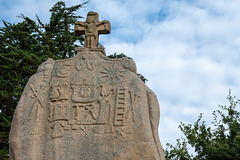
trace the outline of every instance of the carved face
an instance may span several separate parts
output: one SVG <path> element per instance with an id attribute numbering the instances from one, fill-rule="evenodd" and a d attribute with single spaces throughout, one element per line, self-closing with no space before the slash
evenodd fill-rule
<path id="1" fill-rule="evenodd" d="M 42 81 L 44 82 L 48 82 L 50 78 L 49 75 L 52 74 L 48 71 L 44 71 L 43 74 Z"/>
<path id="2" fill-rule="evenodd" d="M 89 17 L 86 19 L 87 24 L 88 23 L 89 24 L 94 23 L 93 19 Z"/>
<path id="3" fill-rule="evenodd" d="M 49 69 L 53 66 L 52 65 L 53 60 L 52 59 L 48 59 L 48 60 L 44 62 L 39 66 L 37 71 L 38 73 Z"/>

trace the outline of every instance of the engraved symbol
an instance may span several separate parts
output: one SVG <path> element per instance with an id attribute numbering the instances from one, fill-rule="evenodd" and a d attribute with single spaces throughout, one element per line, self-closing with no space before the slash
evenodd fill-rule
<path id="1" fill-rule="evenodd" d="M 31 84 L 30 83 L 30 88 L 32 91 L 35 97 L 39 103 L 42 108 L 43 106 L 43 105 L 36 92 L 34 89 L 33 85 Z"/>
<path id="2" fill-rule="evenodd" d="M 124 70 L 120 70 L 116 68 L 112 65 L 110 65 L 109 68 L 107 68 L 103 67 L 104 71 L 103 69 L 100 73 L 101 73 L 101 80 L 104 82 L 102 83 L 114 84 L 122 82 L 124 77 Z"/>
<path id="3" fill-rule="evenodd" d="M 105 129 L 105 133 L 113 133 L 113 127 L 111 123 L 112 123 L 112 118 L 111 120 L 112 115 L 111 108 L 111 104 L 109 104 L 108 118 L 108 122 Z"/>
<path id="4" fill-rule="evenodd" d="M 83 53 L 80 58 L 81 59 L 76 60 L 75 65 L 75 67 L 77 71 L 81 71 L 82 69 L 86 68 L 90 71 L 92 71 L 96 68 L 97 64 L 97 62 L 92 56 L 89 52 L 89 54 Z"/>
<path id="5" fill-rule="evenodd" d="M 84 114 L 84 119 L 86 119 L 89 113 L 91 115 L 94 120 L 96 120 L 96 116 L 93 112 L 94 106 L 92 103 L 91 105 L 87 105 L 84 107 L 86 111 L 85 116 Z"/>
<path id="6" fill-rule="evenodd" d="M 70 125 L 72 130 L 77 130 L 78 128 L 78 126 L 74 123 L 76 123 L 75 120 L 69 120 L 68 123 L 68 125 Z"/>
<path id="7" fill-rule="evenodd" d="M 117 89 L 117 95 L 116 99 L 115 112 L 114 121 L 114 125 L 119 126 L 124 126 L 125 124 L 125 111 L 126 95 L 126 91 L 127 91 L 125 87 L 122 86 Z"/>
<path id="8" fill-rule="evenodd" d="M 96 80 L 95 76 L 88 71 L 86 72 L 81 73 L 83 74 L 78 74 L 78 75 L 74 77 L 71 83 L 71 87 L 73 90 L 72 97 L 72 101 L 75 102 L 81 102 L 83 103 L 90 102 L 88 103 L 93 102 L 97 100 L 95 93 L 96 92 L 95 89 L 96 89 L 95 84 L 96 83 L 95 80 Z M 84 75 L 84 77 L 83 77 L 79 75 Z"/>
<path id="9" fill-rule="evenodd" d="M 68 100 L 67 96 L 66 92 L 67 94 L 68 85 L 66 84 L 55 84 L 57 85 L 53 85 L 50 89 L 50 98 L 52 102 L 60 101 L 64 101 Z"/>
<path id="10" fill-rule="evenodd" d="M 81 126 L 80 129 L 86 134 L 84 135 L 88 135 L 89 131 L 90 133 L 90 128 L 86 126 Z"/>
<path id="11" fill-rule="evenodd" d="M 39 122 L 41 108 L 43 108 L 43 106 L 42 101 L 41 101 L 39 96 L 35 90 L 32 84 L 30 84 L 30 89 L 32 90 L 33 94 L 32 98 L 35 99 L 35 100 L 29 114 L 28 119 L 28 120 L 32 120 L 33 118 L 33 124 L 31 128 L 30 129 L 30 134 L 33 135 L 38 135 L 40 130 L 40 120 Z M 41 89 L 43 89 L 42 87 Z"/>
<path id="12" fill-rule="evenodd" d="M 126 137 L 125 128 L 118 128 L 117 131 L 124 139 Z"/>
<path id="13" fill-rule="evenodd" d="M 58 66 L 56 70 L 56 75 L 61 78 L 64 78 L 68 76 L 69 74 L 70 69 L 70 65 L 65 64 L 65 65 Z"/>
<path id="14" fill-rule="evenodd" d="M 77 120 L 81 119 L 80 118 L 80 112 L 79 114 L 80 110 L 79 112 L 79 107 L 84 107 L 81 105 L 74 105 L 71 107 L 75 108 L 75 115 L 74 119 Z"/>
<path id="15" fill-rule="evenodd" d="M 67 93 L 66 90 L 68 89 L 68 85 L 66 84 L 61 84 L 59 87 L 59 89 L 60 97 L 57 99 L 62 100 L 67 100 L 68 99 L 66 93 Z"/>
<path id="16" fill-rule="evenodd" d="M 97 126 L 96 125 L 93 129 L 93 131 L 96 135 L 101 133 L 101 128 Z"/>
<path id="17" fill-rule="evenodd" d="M 67 113 L 68 111 L 68 106 L 70 105 L 66 104 L 62 104 L 56 103 L 58 104 L 53 103 L 49 103 L 49 114 L 48 119 L 50 122 L 58 120 L 63 120 L 67 121 L 68 119 Z"/>
<path id="18" fill-rule="evenodd" d="M 106 128 L 105 129 L 105 133 L 113 133 L 113 126 L 111 124 L 107 124 Z"/>
<path id="19" fill-rule="evenodd" d="M 91 71 L 93 71 L 96 67 L 96 61 L 94 60 L 86 60 L 87 68 Z"/>
<path id="20" fill-rule="evenodd" d="M 79 96 L 83 98 L 87 98 L 90 97 L 91 93 L 91 85 L 80 85 L 79 88 Z"/>
<path id="21" fill-rule="evenodd" d="M 104 116 L 100 113 L 102 113 L 102 107 L 101 107 L 97 104 L 92 103 L 88 104 L 82 104 L 74 105 L 71 107 L 75 108 L 75 116 L 76 124 L 79 125 L 85 125 L 102 124 L 106 124 L 106 122 Z"/>
<path id="22" fill-rule="evenodd" d="M 49 81 L 50 73 L 49 71 L 44 71 L 42 79 L 43 82 L 48 82 Z"/>
<path id="23" fill-rule="evenodd" d="M 54 113 L 53 120 L 67 120 L 68 119 L 67 116 L 67 105 L 63 105 L 57 104 L 54 108 Z"/>
<path id="24" fill-rule="evenodd" d="M 97 124 L 106 124 L 106 122 L 103 110 L 104 110 L 104 107 L 106 107 L 104 103 L 103 104 L 102 100 L 98 100 L 99 104 L 100 102 L 99 111 L 99 115 L 97 119 Z"/>
<path id="25" fill-rule="evenodd" d="M 57 100 L 60 95 L 60 88 L 57 84 L 57 86 L 52 86 L 50 89 L 50 97 L 51 101 L 57 101 Z"/>
<path id="26" fill-rule="evenodd" d="M 131 60 L 126 57 L 124 57 L 121 62 L 121 63 L 125 69 L 132 71 L 133 73 L 137 73 L 137 72 L 136 69 L 137 71 L 135 63 Z"/>
<path id="27" fill-rule="evenodd" d="M 132 128 L 128 126 L 126 129 L 126 134 L 132 134 L 133 133 Z"/>
<path id="28" fill-rule="evenodd" d="M 38 68 L 37 73 L 43 72 L 42 81 L 43 82 L 48 82 L 51 75 L 50 69 L 51 71 L 54 61 L 54 60 L 50 58 L 48 58 L 47 61 L 43 62 Z"/>
<path id="29" fill-rule="evenodd" d="M 47 94 L 47 86 L 45 85 L 40 85 L 40 91 L 41 89 L 43 94 Z"/>
<path id="30" fill-rule="evenodd" d="M 68 123 L 67 121 L 62 121 L 64 128 L 64 130 L 70 130 L 71 128 L 71 127 Z"/>
<path id="31" fill-rule="evenodd" d="M 93 102 L 97 100 L 94 96 L 94 89 L 92 85 L 71 85 L 72 90 L 73 88 L 72 101 L 75 102 Z"/>
<path id="32" fill-rule="evenodd" d="M 85 60 L 77 60 L 75 63 L 75 67 L 77 71 L 79 71 L 86 67 Z"/>
<path id="33" fill-rule="evenodd" d="M 48 118 L 49 122 L 53 122 L 53 125 L 50 127 L 53 129 L 52 133 L 52 137 L 54 138 L 58 138 L 63 137 L 63 129 L 65 130 L 69 130 L 69 126 L 67 125 L 68 117 L 68 110 L 69 104 L 63 103 L 49 103 L 49 113 Z"/>
<path id="34" fill-rule="evenodd" d="M 113 92 L 113 88 L 112 85 L 105 84 L 100 86 L 101 88 L 101 96 L 104 97 L 107 102 L 109 100 L 105 98 L 107 97 L 109 96 L 111 91 Z"/>
<path id="35" fill-rule="evenodd" d="M 54 60 L 50 58 L 48 58 L 47 61 L 43 62 L 38 68 L 37 73 L 45 71 L 51 68 L 53 65 Z"/>
<path id="36" fill-rule="evenodd" d="M 64 125 L 59 121 L 55 121 L 52 127 L 53 128 L 52 137 L 53 138 L 58 138 L 63 137 L 63 129 Z"/>
<path id="37" fill-rule="evenodd" d="M 129 91 L 131 99 L 131 104 L 127 111 L 126 110 L 126 114 L 125 118 L 127 119 L 129 115 L 130 111 L 132 111 L 132 121 L 135 122 L 135 111 L 134 106 L 135 106 L 137 101 L 139 97 L 140 96 L 138 96 L 132 92 L 130 91 Z"/>

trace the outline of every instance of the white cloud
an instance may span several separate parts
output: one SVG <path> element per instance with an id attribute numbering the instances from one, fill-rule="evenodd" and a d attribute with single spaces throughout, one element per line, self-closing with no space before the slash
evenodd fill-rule
<path id="1" fill-rule="evenodd" d="M 221 6 L 225 6 L 221 0 L 222 5 L 218 6 L 218 3 L 212 4 L 209 2 L 198 4 L 188 4 L 184 2 L 175 2 L 170 7 L 169 17 L 163 21 L 158 23 L 154 23 L 151 28 L 151 32 L 147 33 L 141 41 L 133 45 L 117 45 L 124 52 L 130 55 L 136 60 L 139 72 L 143 73 L 149 80 L 148 85 L 155 91 L 159 98 L 162 108 L 161 101 L 168 105 L 166 109 L 162 109 L 162 119 L 161 125 L 166 126 L 162 123 L 170 123 L 176 128 L 176 123 L 169 121 L 169 117 L 177 121 L 183 121 L 191 123 L 185 116 L 190 114 L 192 122 L 197 119 L 197 115 L 201 112 L 205 113 L 207 117 L 206 119 L 211 120 L 211 112 L 217 109 L 217 104 L 225 104 L 228 91 L 229 88 L 233 89 L 234 93 L 239 95 L 240 73 L 240 66 L 238 62 L 240 56 L 239 51 L 239 26 L 240 22 L 236 16 L 239 15 L 238 11 L 235 6 L 237 2 L 233 5 L 229 5 L 230 2 L 225 2 L 228 3 L 226 8 Z M 164 140 L 165 134 L 168 138 L 172 128 L 164 127 L 159 127 L 165 129 L 161 135 Z M 115 43 L 107 43 L 107 46 L 114 50 Z M 178 113 L 179 117 L 173 114 L 168 114 L 172 112 Z M 177 132 L 173 141 L 178 137 L 178 130 Z M 182 112 L 177 109 L 181 108 Z M 128 50 L 129 46 L 132 49 Z"/>
<path id="2" fill-rule="evenodd" d="M 146 20 L 145 22 L 148 32 L 142 31 L 142 38 L 136 43 L 127 43 L 119 37 L 120 41 L 107 41 L 105 45 L 110 54 L 115 51 L 122 52 L 134 58 L 137 64 L 138 71 L 148 78 L 148 86 L 154 90 L 158 97 L 161 108 L 160 133 L 163 145 L 168 142 L 173 143 L 182 135 L 178 128 L 179 122 L 192 123 L 197 120 L 199 113 L 204 113 L 204 120 L 210 123 L 212 119 L 212 111 L 217 109 L 218 104 L 227 104 L 226 98 L 229 88 L 233 89 L 235 95 L 239 95 L 240 79 L 239 81 L 240 71 L 240 66 L 238 62 L 240 58 L 239 38 L 240 34 L 239 28 L 240 20 L 236 15 L 240 15 L 236 9 L 235 5 L 229 5 L 230 2 L 221 1 L 220 4 L 207 1 L 203 2 L 198 1 L 190 4 L 185 1 L 173 1 L 164 7 L 169 7 L 167 17 L 163 21 L 151 23 Z M 130 29 L 130 32 L 136 32 L 130 26 L 124 29 Z M 228 7 L 223 7 L 226 2 Z M 133 36 L 129 34 L 129 39 Z M 135 26 L 139 29 L 136 22 Z"/>

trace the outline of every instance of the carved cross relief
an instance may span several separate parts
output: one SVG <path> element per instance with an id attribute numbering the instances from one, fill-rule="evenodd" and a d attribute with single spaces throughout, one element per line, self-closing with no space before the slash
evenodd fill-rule
<path id="1" fill-rule="evenodd" d="M 84 47 L 89 48 L 94 48 L 98 46 L 99 33 L 100 34 L 109 34 L 111 31 L 111 27 L 110 22 L 106 20 L 100 21 L 99 22 L 99 17 L 98 13 L 94 12 L 88 12 L 86 22 L 82 22 L 78 21 L 75 22 L 75 32 L 79 35 L 85 34 L 85 38 Z"/>

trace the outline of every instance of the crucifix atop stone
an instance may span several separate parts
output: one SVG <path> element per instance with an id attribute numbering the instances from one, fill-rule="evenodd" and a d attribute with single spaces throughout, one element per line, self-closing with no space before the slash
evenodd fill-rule
<path id="1" fill-rule="evenodd" d="M 111 27 L 110 22 L 106 20 L 100 21 L 99 20 L 99 16 L 97 12 L 94 12 L 90 11 L 89 13 L 88 11 L 86 22 L 82 22 L 78 21 L 75 22 L 75 29 L 74 27 L 75 32 L 79 35 L 85 34 L 85 38 L 84 47 L 90 48 L 94 48 L 98 46 L 99 33 L 100 34 L 109 34 L 111 31 Z"/>

